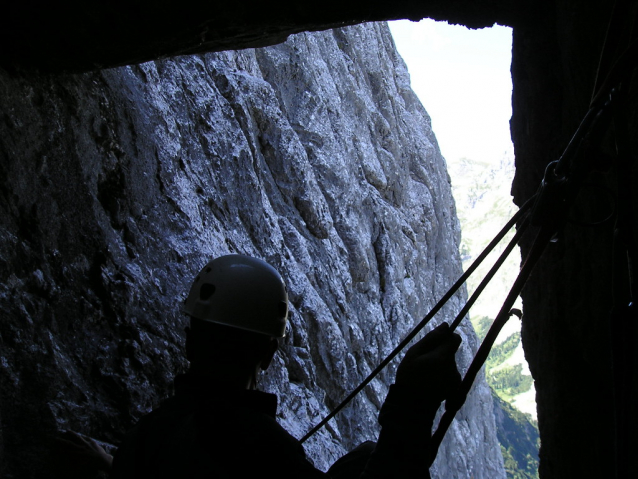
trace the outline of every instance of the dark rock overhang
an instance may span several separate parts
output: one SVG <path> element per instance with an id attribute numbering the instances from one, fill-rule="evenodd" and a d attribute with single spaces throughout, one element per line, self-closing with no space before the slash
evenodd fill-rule
<path id="1" fill-rule="evenodd" d="M 54 71 L 82 71 L 119 66 L 179 55 L 254 47 L 261 47 L 283 42 L 290 34 L 334 28 L 363 22 L 400 19 L 419 20 L 426 17 L 462 24 L 472 28 L 488 27 L 494 24 L 513 25 L 520 19 L 529 19 L 526 5 L 532 3 L 509 0 L 402 0 L 391 2 L 376 0 L 364 3 L 353 1 L 337 1 L 302 3 L 254 1 L 230 2 L 190 0 L 180 1 L 171 0 L 159 1 L 140 0 L 136 1 L 56 2 L 15 2 L 0 19 L 0 35 L 3 47 L 0 54 L 0 63 L 6 67 L 14 66 Z M 540 2 L 534 2 L 534 9 L 540 12 Z"/>

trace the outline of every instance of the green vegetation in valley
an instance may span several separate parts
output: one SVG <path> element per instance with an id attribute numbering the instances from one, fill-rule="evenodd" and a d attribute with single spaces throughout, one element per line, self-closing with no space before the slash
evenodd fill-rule
<path id="1" fill-rule="evenodd" d="M 518 364 L 512 366 L 506 366 L 490 371 L 487 375 L 488 384 L 493 388 L 497 390 L 500 397 L 507 400 L 512 400 L 517 395 L 529 391 L 533 383 L 532 376 L 522 374 L 522 365 Z"/>
<path id="2" fill-rule="evenodd" d="M 484 316 L 477 319 L 471 317 L 471 322 L 474 328 L 477 335 L 481 341 L 483 341 L 492 323 L 492 319 L 486 316 Z"/>
<path id="3" fill-rule="evenodd" d="M 509 365 L 504 363 L 511 358 L 520 343 L 520 332 L 515 332 L 500 343 L 495 344 L 486 362 L 486 378 L 494 397 L 494 409 L 497 426 L 497 433 L 503 455 L 505 468 L 508 479 L 538 479 L 538 463 L 539 435 L 536 423 L 529 415 L 523 413 L 512 407 L 510 403 L 516 395 L 529 391 L 534 381 L 531 376 L 523 374 L 522 364 Z M 480 339 L 483 340 L 492 323 L 492 318 L 482 317 L 472 322 Z"/>
<path id="4" fill-rule="evenodd" d="M 518 411 L 492 391 L 494 399 L 494 409 L 497 426 L 497 435 L 501 446 L 507 477 L 511 479 L 538 479 L 538 454 L 540 442 L 537 426 L 530 420 L 529 416 Z"/>
<path id="5" fill-rule="evenodd" d="M 521 341 L 520 332 L 516 332 L 507 337 L 505 341 L 494 345 L 486 362 L 486 375 L 488 383 L 497 394 L 504 400 L 509 402 L 517 395 L 529 391 L 533 384 L 533 379 L 528 375 L 523 374 L 522 364 L 508 365 L 504 363 L 511 357 Z M 473 323 L 479 339 L 483 340 L 492 322 L 491 318 L 483 317 Z"/>

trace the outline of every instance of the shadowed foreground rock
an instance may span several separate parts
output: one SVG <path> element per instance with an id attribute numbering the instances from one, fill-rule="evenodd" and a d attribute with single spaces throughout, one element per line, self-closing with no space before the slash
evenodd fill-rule
<path id="1" fill-rule="evenodd" d="M 186 322 L 178 307 L 195 272 L 211 257 L 231 251 L 263 257 L 282 272 L 290 292 L 292 319 L 284 350 L 263 382 L 281 397 L 280 420 L 298 438 L 364 377 L 429 309 L 461 272 L 458 254 L 459 229 L 446 170 L 427 115 L 409 87 L 409 78 L 383 23 L 319 33 L 298 35 L 284 44 L 264 49 L 186 57 L 80 75 L 0 77 L 3 101 L 0 119 L 0 304 L 1 316 L 0 409 L 3 477 L 49 477 L 41 456 L 49 436 L 59 429 L 70 428 L 116 444 L 130 425 L 170 392 L 172 375 L 183 369 L 182 332 Z M 435 477 L 504 478 L 488 388 L 480 381 L 451 431 L 433 471 Z M 377 412 L 394 372 L 392 368 L 356 399 L 355 404 L 309 442 L 309 453 L 322 469 L 348 449 L 375 434 Z M 466 368 L 477 341 L 467 322 L 460 330 L 465 342 L 457 361 Z M 448 319 L 458 310 L 461 298 L 456 296 L 437 321 Z"/>

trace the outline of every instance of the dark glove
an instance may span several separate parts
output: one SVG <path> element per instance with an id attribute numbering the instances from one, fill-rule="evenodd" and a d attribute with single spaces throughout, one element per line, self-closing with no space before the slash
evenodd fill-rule
<path id="1" fill-rule="evenodd" d="M 439 404 L 453 393 L 460 386 L 461 378 L 456 366 L 455 354 L 461 343 L 461 337 L 457 334 L 451 332 L 447 323 L 442 323 L 410 348 L 397 369 L 396 378 L 396 384 L 402 388 L 409 389 L 428 398 L 432 402 Z"/>
<path id="2" fill-rule="evenodd" d="M 395 383 L 390 390 L 379 415 L 379 422 L 382 427 L 378 442 L 367 464 L 362 478 L 404 479 L 429 478 L 429 447 L 433 422 L 441 402 L 459 387 L 461 378 L 455 364 L 455 354 L 461 342 L 460 336 L 451 332 L 448 324 L 443 323 L 410 348 L 398 368 Z"/>

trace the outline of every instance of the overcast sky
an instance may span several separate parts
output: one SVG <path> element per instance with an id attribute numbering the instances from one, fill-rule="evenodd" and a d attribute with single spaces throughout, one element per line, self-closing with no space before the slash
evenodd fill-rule
<path id="1" fill-rule="evenodd" d="M 506 151 L 512 151 L 509 127 L 511 112 L 511 28 L 498 26 L 488 29 L 470 30 L 465 27 L 427 20 L 416 23 L 405 20 L 389 23 L 398 50 L 408 66 L 413 89 L 432 118 L 433 129 L 445 158 L 450 162 L 465 157 L 477 160 L 500 160 Z"/>

